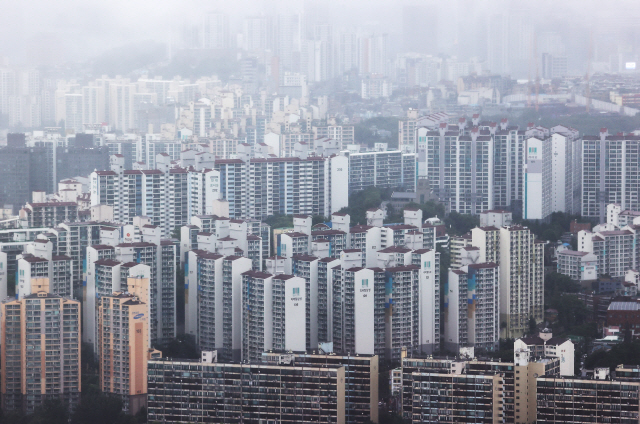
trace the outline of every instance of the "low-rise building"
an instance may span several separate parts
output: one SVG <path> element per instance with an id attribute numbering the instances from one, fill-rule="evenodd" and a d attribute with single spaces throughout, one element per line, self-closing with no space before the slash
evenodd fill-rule
<path id="1" fill-rule="evenodd" d="M 270 352 L 262 354 L 262 361 L 272 364 L 280 364 L 290 359 L 292 364 L 297 366 L 318 367 L 337 367 L 341 366 L 345 368 L 345 392 L 346 396 L 345 411 L 345 423 L 359 423 L 378 422 L 378 383 L 379 357 L 375 355 L 358 355 L 354 356 L 344 355 L 338 355 L 334 353 L 326 354 L 314 354 L 299 353 L 287 354 Z"/>
<path id="2" fill-rule="evenodd" d="M 561 274 L 569 276 L 573 281 L 583 281 L 596 280 L 598 276 L 597 267 L 598 259 L 593 253 L 576 251 L 569 249 L 565 249 L 557 251 L 557 272 Z"/>
<path id="3" fill-rule="evenodd" d="M 348 397 L 346 391 L 344 366 L 311 366 L 292 364 L 276 364 L 223 363 L 192 361 L 153 360 L 148 362 L 148 419 L 152 422 L 181 423 L 190 422 L 208 422 L 241 423 L 245 422 L 314 423 L 345 423 L 345 410 Z"/>
<path id="4" fill-rule="evenodd" d="M 639 421 L 640 415 L 640 380 L 630 381 L 613 377 L 609 373 L 608 369 L 597 369 L 594 378 L 575 378 L 541 377 L 537 379 L 537 423 L 569 423 L 602 422 L 634 423 Z"/>

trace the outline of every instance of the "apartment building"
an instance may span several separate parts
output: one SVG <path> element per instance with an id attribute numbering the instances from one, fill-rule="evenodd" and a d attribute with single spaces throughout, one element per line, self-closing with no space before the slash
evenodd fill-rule
<path id="1" fill-rule="evenodd" d="M 340 147 L 345 146 L 349 144 L 354 144 L 355 140 L 354 133 L 354 125 L 330 125 L 326 126 L 312 127 L 314 134 L 314 138 L 321 138 L 326 137 L 337 141 Z"/>
<path id="2" fill-rule="evenodd" d="M 149 353 L 149 321 L 148 306 L 135 295 L 119 292 L 100 296 L 98 307 L 98 346 L 100 391 L 120 397 L 123 402 L 123 410 L 133 415 L 146 406 L 147 384 L 147 361 Z"/>
<path id="3" fill-rule="evenodd" d="M 557 171 L 552 169 L 552 163 L 553 151 L 551 138 L 544 138 L 528 137 L 525 142 L 526 154 L 524 168 L 523 205 L 523 218 L 539 220 L 544 219 L 550 215 L 552 211 L 552 206 L 553 174 Z"/>
<path id="4" fill-rule="evenodd" d="M 175 227 L 186 225 L 191 215 L 210 212 L 214 201 L 220 198 L 219 192 L 220 187 L 212 171 L 197 171 L 176 167 L 170 168 L 170 157 L 165 154 L 159 154 L 156 159 L 157 169 L 144 169 L 124 170 L 124 157 L 111 156 L 111 170 L 94 171 L 90 176 L 91 206 L 108 205 L 113 207 L 113 216 L 115 221 L 125 224 L 132 224 L 135 217 L 144 215 L 150 219 L 150 224 L 161 227 L 163 236 L 168 237 Z M 202 180 L 202 184 L 193 183 Z M 189 174 L 197 174 L 192 178 Z"/>
<path id="5" fill-rule="evenodd" d="M 272 352 L 267 352 L 262 354 L 262 361 L 271 364 L 281 364 L 290 360 L 295 366 L 320 367 L 345 367 L 345 423 L 366 423 L 370 421 L 378 422 L 379 377 L 378 373 L 379 367 L 379 358 L 374 355 L 357 355 L 346 356 L 333 353 L 325 354 L 320 353 L 316 354 L 296 353 L 288 354 Z"/>
<path id="6" fill-rule="evenodd" d="M 49 202 L 35 203 L 31 202 L 26 204 L 19 212 L 19 216 L 23 227 L 36 228 L 46 227 L 48 228 L 55 227 L 59 224 L 65 222 L 73 222 L 78 220 L 78 204 L 75 202 Z"/>
<path id="7" fill-rule="evenodd" d="M 278 421 L 284 423 L 345 423 L 345 403 L 347 398 L 345 384 L 345 368 L 341 366 L 314 366 L 255 364 L 242 364 L 176 361 L 148 361 L 148 420 L 171 423 L 192 422 L 221 422 L 230 423 Z M 191 387 L 200 387 L 195 392 Z"/>
<path id="8" fill-rule="evenodd" d="M 318 310 L 317 314 L 318 342 L 328 342 L 333 340 L 333 308 L 334 304 L 333 297 L 334 293 L 333 288 L 334 268 L 340 267 L 342 261 L 329 257 L 318 259 L 317 272 L 317 277 L 318 295 L 317 300 Z"/>
<path id="9" fill-rule="evenodd" d="M 543 295 L 544 275 L 543 271 L 544 243 L 536 240 L 528 228 L 512 225 L 499 228 L 491 226 L 473 228 L 470 237 L 466 235 L 452 241 L 452 269 L 456 270 L 465 265 L 492 263 L 499 266 L 500 332 L 500 337 L 521 337 L 526 330 L 530 319 L 541 322 L 543 317 Z"/>
<path id="10" fill-rule="evenodd" d="M 415 154 L 398 151 L 383 151 L 381 152 L 353 153 L 348 154 L 348 181 L 349 193 L 362 190 L 368 187 L 373 186 L 384 188 L 392 188 L 403 187 L 408 191 L 415 191 L 416 183 L 416 158 Z"/>
<path id="11" fill-rule="evenodd" d="M 419 358 L 403 357 L 401 362 L 402 378 L 401 404 L 402 402 L 402 417 L 414 423 L 431 422 L 447 417 L 451 422 L 488 423 L 512 422 L 525 424 L 536 420 L 536 381 L 539 377 L 559 375 L 559 359 L 540 359 L 532 360 L 525 351 L 522 355 L 518 351 L 514 356 L 514 362 L 499 362 L 457 359 Z"/>
<path id="12" fill-rule="evenodd" d="M 444 318 L 446 323 L 445 328 L 445 346 L 447 350 L 458 353 L 462 347 L 474 347 L 476 351 L 493 351 L 498 348 L 499 338 L 499 307 L 500 303 L 499 276 L 499 266 L 494 263 L 478 263 L 463 266 L 459 269 L 450 269 L 448 283 L 446 288 Z"/>
<path id="13" fill-rule="evenodd" d="M 442 420 L 443 412 L 450 421 L 458 423 L 503 423 L 500 405 L 503 384 L 503 379 L 499 374 L 487 375 L 470 375 L 440 374 L 425 372 L 416 372 L 411 375 L 414 386 L 412 392 L 413 397 L 423 400 L 411 409 L 411 423 L 433 422 Z M 456 394 L 451 397 L 451 402 L 445 401 L 445 397 L 434 396 L 435 393 Z"/>
<path id="14" fill-rule="evenodd" d="M 463 264 L 467 263 L 468 259 L 466 259 L 468 255 L 467 251 L 470 250 L 478 251 L 477 255 L 479 255 L 479 248 L 472 246 L 472 237 L 471 233 L 467 233 L 460 236 L 451 236 L 450 241 L 451 269 L 459 269 Z"/>
<path id="15" fill-rule="evenodd" d="M 0 392 L 2 399 L 2 407 L 5 412 L 18 411 L 25 413 L 32 413 L 44 402 L 49 399 L 62 401 L 70 410 L 79 402 L 81 389 L 81 376 L 80 303 L 48 292 L 46 285 L 42 290 L 30 294 L 19 300 L 7 301 L 0 304 L 1 327 L 2 340 L 0 354 L 0 361 L 2 369 Z"/>
<path id="16" fill-rule="evenodd" d="M 175 276 L 176 256 L 176 246 L 172 242 L 158 240 L 158 244 L 146 241 L 127 243 L 121 243 L 115 246 L 115 258 L 123 263 L 136 263 L 148 266 L 149 275 L 142 275 L 149 278 L 150 297 L 148 303 L 150 307 L 150 317 L 149 322 L 151 346 L 158 346 L 166 340 L 174 339 L 176 332 Z"/>
<path id="17" fill-rule="evenodd" d="M 336 352 L 349 354 L 358 353 L 373 355 L 385 356 L 386 341 L 385 336 L 385 285 L 384 273 L 382 269 L 367 269 L 360 267 L 352 267 L 348 269 L 334 268 L 333 302 L 332 313 L 333 346 Z"/>
<path id="18" fill-rule="evenodd" d="M 185 273 L 185 333 L 193 337 L 201 350 L 208 351 L 214 350 L 222 345 L 222 331 L 223 325 L 222 314 L 223 310 L 222 283 L 222 268 L 223 256 L 202 250 L 195 249 L 188 252 L 188 258 L 184 265 Z"/>
<path id="19" fill-rule="evenodd" d="M 499 129 L 495 124 L 489 127 L 489 131 L 494 133 L 494 142 L 495 160 L 493 172 L 494 176 L 494 207 L 508 209 L 522 210 L 522 204 L 524 185 L 524 168 L 526 161 L 525 152 L 526 136 L 525 131 L 520 130 L 516 127 L 509 127 L 507 121 L 501 121 Z"/>
<path id="20" fill-rule="evenodd" d="M 493 209 L 495 204 L 494 195 L 494 144 L 490 135 L 481 134 L 476 127 L 467 135 L 462 135 L 460 130 L 453 131 L 448 129 L 446 124 L 441 124 L 438 131 L 429 131 L 425 128 L 418 129 L 418 155 L 424 160 L 418 164 L 418 177 L 424 177 L 428 178 L 434 193 L 440 201 L 444 203 L 447 210 L 476 215 L 486 210 Z"/>
<path id="21" fill-rule="evenodd" d="M 574 376 L 574 344 L 569 339 L 561 337 L 552 337 L 552 333 L 545 330 L 537 336 L 529 336 L 517 339 L 514 343 L 514 351 L 528 351 L 530 356 L 535 358 L 539 357 L 560 358 L 560 365 L 559 374 L 562 376 Z"/>
<path id="22" fill-rule="evenodd" d="M 242 346 L 242 273 L 251 270 L 251 260 L 238 256 L 224 256 L 201 250 L 191 250 L 185 268 L 185 333 L 193 336 L 201 350 L 217 350 L 221 352 L 221 357 L 228 357 L 240 361 Z"/>
<path id="23" fill-rule="evenodd" d="M 561 274 L 569 276 L 573 281 L 583 281 L 596 280 L 598 277 L 598 257 L 592 253 L 587 252 L 575 251 L 569 249 L 557 250 L 557 272 Z"/>
<path id="24" fill-rule="evenodd" d="M 324 158 L 320 156 L 313 156 L 305 159 L 295 157 L 277 158 L 255 158 L 244 162 L 239 159 L 217 160 L 215 167 L 221 174 L 221 196 L 229 202 L 229 216 L 233 218 L 253 218 L 260 219 L 273 214 L 302 214 L 327 216 L 348 205 L 348 186 L 342 183 L 347 180 L 349 167 L 346 157 Z"/>
<path id="25" fill-rule="evenodd" d="M 531 319 L 538 323 L 543 320 L 544 293 L 544 243 L 534 240 L 534 236 L 527 227 L 511 226 L 500 228 L 500 310 L 501 336 L 512 337 L 521 337 L 527 329 Z"/>
<path id="26" fill-rule="evenodd" d="M 142 277 L 148 280 L 143 290 L 148 291 L 148 298 L 145 302 L 149 309 L 149 346 L 159 346 L 167 340 L 175 338 L 176 332 L 176 284 L 177 246 L 173 241 L 161 239 L 161 228 L 148 224 L 146 218 L 135 218 L 135 225 L 128 225 L 118 228 L 106 227 L 101 230 L 101 238 L 105 244 L 98 244 L 88 247 L 84 258 L 83 311 L 85 316 L 83 336 L 84 341 L 91 344 L 97 354 L 97 302 L 100 296 L 107 295 L 120 291 L 132 291 L 127 282 L 127 277 Z"/>
<path id="27" fill-rule="evenodd" d="M 36 256 L 30 253 L 24 253 L 18 256 L 17 264 L 16 297 L 19 299 L 34 293 L 32 290 L 32 279 L 45 278 L 50 282 L 51 293 L 64 297 L 72 298 L 73 294 L 72 279 L 73 261 L 67 256 L 48 255 L 44 257 Z"/>
<path id="28" fill-rule="evenodd" d="M 593 227 L 593 231 L 582 230 L 578 232 L 578 251 L 593 254 L 597 259 L 597 276 L 608 275 L 615 277 L 623 277 L 627 270 L 634 269 L 638 261 L 638 254 L 635 246 L 637 245 L 635 229 L 628 227 L 621 229 L 609 229 L 607 225 Z"/>
<path id="29" fill-rule="evenodd" d="M 307 330 L 310 324 L 306 318 L 306 306 L 307 301 L 305 280 L 291 275 L 280 274 L 274 276 L 256 271 L 247 271 L 242 274 L 242 356 L 243 360 L 255 361 L 259 360 L 263 352 L 274 349 L 288 351 L 305 351 L 307 347 Z"/>
<path id="30" fill-rule="evenodd" d="M 606 204 L 615 203 L 620 205 L 622 209 L 640 210 L 637 185 L 639 177 L 638 172 L 638 153 L 640 137 L 631 134 L 623 135 L 609 135 L 606 128 L 602 128 L 598 136 L 583 136 L 582 141 L 581 161 L 582 167 L 582 188 L 581 193 L 582 201 L 581 212 L 582 216 L 600 218 L 600 223 L 605 221 Z"/>
<path id="31" fill-rule="evenodd" d="M 421 128 L 432 129 L 437 129 L 439 125 L 446 122 L 454 116 L 441 112 L 419 117 L 418 114 L 419 111 L 415 109 L 409 109 L 407 112 L 407 116 L 399 121 L 399 131 L 398 135 L 399 139 L 399 146 L 400 150 L 408 152 L 416 152 L 417 138 L 417 130 Z"/>
<path id="32" fill-rule="evenodd" d="M 305 284 L 305 309 L 306 335 L 306 350 L 310 350 L 318 345 L 318 315 L 319 311 L 318 302 L 318 258 L 310 255 L 297 255 L 291 258 L 291 275 L 302 278 Z"/>
<path id="33" fill-rule="evenodd" d="M 537 410 L 536 423 L 572 423 L 595 422 L 637 422 L 640 417 L 640 382 L 616 378 L 609 375 L 609 369 L 596 369 L 597 373 L 592 379 L 574 377 L 570 378 L 544 377 L 537 379 Z"/>
<path id="34" fill-rule="evenodd" d="M 190 218 L 191 224 L 182 227 L 180 231 L 180 264 L 184 265 L 190 250 L 197 249 L 225 255 L 234 254 L 240 254 L 251 259 L 253 269 L 262 270 L 264 259 L 270 256 L 271 242 L 270 226 L 257 220 L 243 220 L 231 219 L 215 215 L 197 215 Z"/>

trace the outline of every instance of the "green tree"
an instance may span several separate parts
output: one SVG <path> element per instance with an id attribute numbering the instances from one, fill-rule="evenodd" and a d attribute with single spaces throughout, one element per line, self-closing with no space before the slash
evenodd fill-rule
<path id="1" fill-rule="evenodd" d="M 49 399 L 44 401 L 42 405 L 37 408 L 29 420 L 29 424 L 68 424 L 69 416 L 68 406 L 57 399 Z"/>
<path id="2" fill-rule="evenodd" d="M 122 412 L 122 400 L 116 396 L 101 394 L 96 395 L 84 396 L 76 408 L 71 417 L 70 424 L 122 424 L 131 422 L 131 417 Z"/>
<path id="3" fill-rule="evenodd" d="M 450 235 L 461 235 L 465 234 L 475 227 L 479 226 L 479 218 L 478 216 L 462 214 L 454 211 L 449 214 L 444 220 L 447 228 L 447 233 Z"/>
<path id="4" fill-rule="evenodd" d="M 199 359 L 198 351 L 193 338 L 183 334 L 166 342 L 162 348 L 163 356 L 171 358 L 192 359 Z"/>
<path id="5" fill-rule="evenodd" d="M 321 215 L 316 215 L 312 216 L 312 225 L 314 225 L 330 221 L 330 218 L 325 217 Z"/>
<path id="6" fill-rule="evenodd" d="M 399 414 L 387 412 L 389 411 L 380 411 L 379 416 L 379 424 L 408 424 L 409 422 L 401 417 Z"/>
<path id="7" fill-rule="evenodd" d="M 588 356 L 585 361 L 585 368 L 592 369 L 595 367 L 609 367 L 612 371 L 618 364 L 637 364 L 640 357 L 640 342 L 634 341 L 628 341 L 614 346 L 608 351 L 602 349 L 595 352 Z"/>
<path id="8" fill-rule="evenodd" d="M 342 208 L 340 212 L 349 214 L 350 216 L 351 225 L 358 225 L 356 224 L 365 225 L 366 223 L 366 211 L 371 208 L 378 208 L 383 200 L 383 190 L 372 186 L 360 191 L 352 193 L 349 199 L 348 207 Z"/>
<path id="9" fill-rule="evenodd" d="M 137 424 L 142 424 L 147 423 L 147 409 L 146 407 L 142 407 L 135 415 L 134 417 Z"/>
<path id="10" fill-rule="evenodd" d="M 529 334 L 534 335 L 537 333 L 537 325 L 534 318 L 532 317 L 530 317 L 529 322 Z"/>
<path id="11" fill-rule="evenodd" d="M 0 408 L 0 423 L 5 424 L 28 424 L 28 417 L 26 416 L 20 411 L 3 412 Z"/>
<path id="12" fill-rule="evenodd" d="M 563 293 L 579 293 L 581 289 L 581 285 L 574 281 L 568 276 L 554 271 L 545 275 L 545 298 L 551 298 Z"/>

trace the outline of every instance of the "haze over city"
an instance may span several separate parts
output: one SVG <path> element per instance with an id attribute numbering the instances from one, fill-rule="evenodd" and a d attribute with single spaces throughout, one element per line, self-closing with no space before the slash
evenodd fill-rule
<path id="1" fill-rule="evenodd" d="M 182 2 L 167 0 L 155 1 L 145 0 L 133 2 L 118 0 L 109 3 L 69 0 L 59 3 L 35 0 L 7 3 L 0 18 L 2 43 L 0 55 L 7 57 L 10 63 L 35 65 L 54 64 L 92 59 L 109 49 L 143 41 L 152 41 L 164 44 L 169 55 L 172 48 L 181 48 L 180 31 L 183 25 L 197 25 L 208 11 L 228 13 L 231 35 L 230 45 L 237 44 L 236 34 L 242 33 L 242 18 L 246 16 L 305 13 L 303 25 L 310 33 L 316 23 L 329 23 L 337 29 L 370 30 L 391 34 L 391 50 L 395 53 L 414 50 L 420 52 L 486 59 L 487 37 L 490 28 L 496 25 L 498 16 L 508 17 L 509 25 L 523 28 L 525 48 L 533 48 L 533 43 L 526 31 L 534 31 L 539 41 L 538 50 L 543 50 L 543 33 L 552 32 L 562 37 L 562 45 L 556 48 L 566 50 L 573 72 L 585 74 L 591 33 L 595 41 L 595 57 L 610 54 L 610 42 L 617 42 L 618 48 L 625 51 L 636 44 L 640 36 L 635 23 L 640 15 L 640 6 L 632 0 L 616 0 L 607 2 L 604 11 L 596 0 L 558 2 L 547 0 L 538 1 L 460 0 L 449 2 L 374 1 L 361 2 L 350 0 L 341 2 L 299 1 L 256 1 L 242 0 L 233 2 L 189 0 Z M 410 43 L 403 39 L 403 9 L 413 5 L 414 19 L 421 21 L 421 33 L 410 35 L 414 40 Z M 418 29 L 416 22 L 409 30 Z"/>
<path id="2" fill-rule="evenodd" d="M 43 424 L 250 423 L 257 424 L 580 423 L 589 422 L 640 423 L 640 4 L 636 1 L 383 0 L 297 1 L 114 0 L 110 2 L 23 0 L 5 4 L 0 15 L 0 424 Z"/>

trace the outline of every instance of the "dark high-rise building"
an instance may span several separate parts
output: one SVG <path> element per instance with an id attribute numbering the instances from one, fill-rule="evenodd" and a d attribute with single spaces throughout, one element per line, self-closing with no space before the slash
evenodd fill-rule
<path id="1" fill-rule="evenodd" d="M 57 189 L 57 183 L 61 180 L 78 176 L 89 176 L 93 171 L 98 170 L 109 169 L 110 165 L 109 158 L 109 148 L 105 146 L 103 147 L 58 147 L 56 154 L 56 170 L 54 184 L 54 189 Z"/>
<path id="2" fill-rule="evenodd" d="M 75 137 L 74 147 L 82 147 L 89 148 L 94 147 L 94 135 L 92 134 L 81 133 L 77 133 Z"/>
<path id="3" fill-rule="evenodd" d="M 14 214 L 27 202 L 31 200 L 31 193 L 34 191 L 41 191 L 46 190 L 48 170 L 47 152 L 44 148 L 7 147 L 0 149 L 0 205 L 13 205 Z"/>
<path id="4" fill-rule="evenodd" d="M 96 169 L 109 169 L 109 147 L 57 147 L 54 153 L 52 146 L 46 145 L 38 147 L 7 147 L 0 149 L 0 205 L 12 205 L 15 213 L 28 202 L 32 201 L 32 192 L 41 191 L 52 193 L 57 190 L 57 184 L 60 180 L 80 176 L 88 176 Z"/>
<path id="5" fill-rule="evenodd" d="M 23 133 L 8 133 L 7 136 L 7 146 L 10 147 L 25 147 L 25 134 Z"/>

